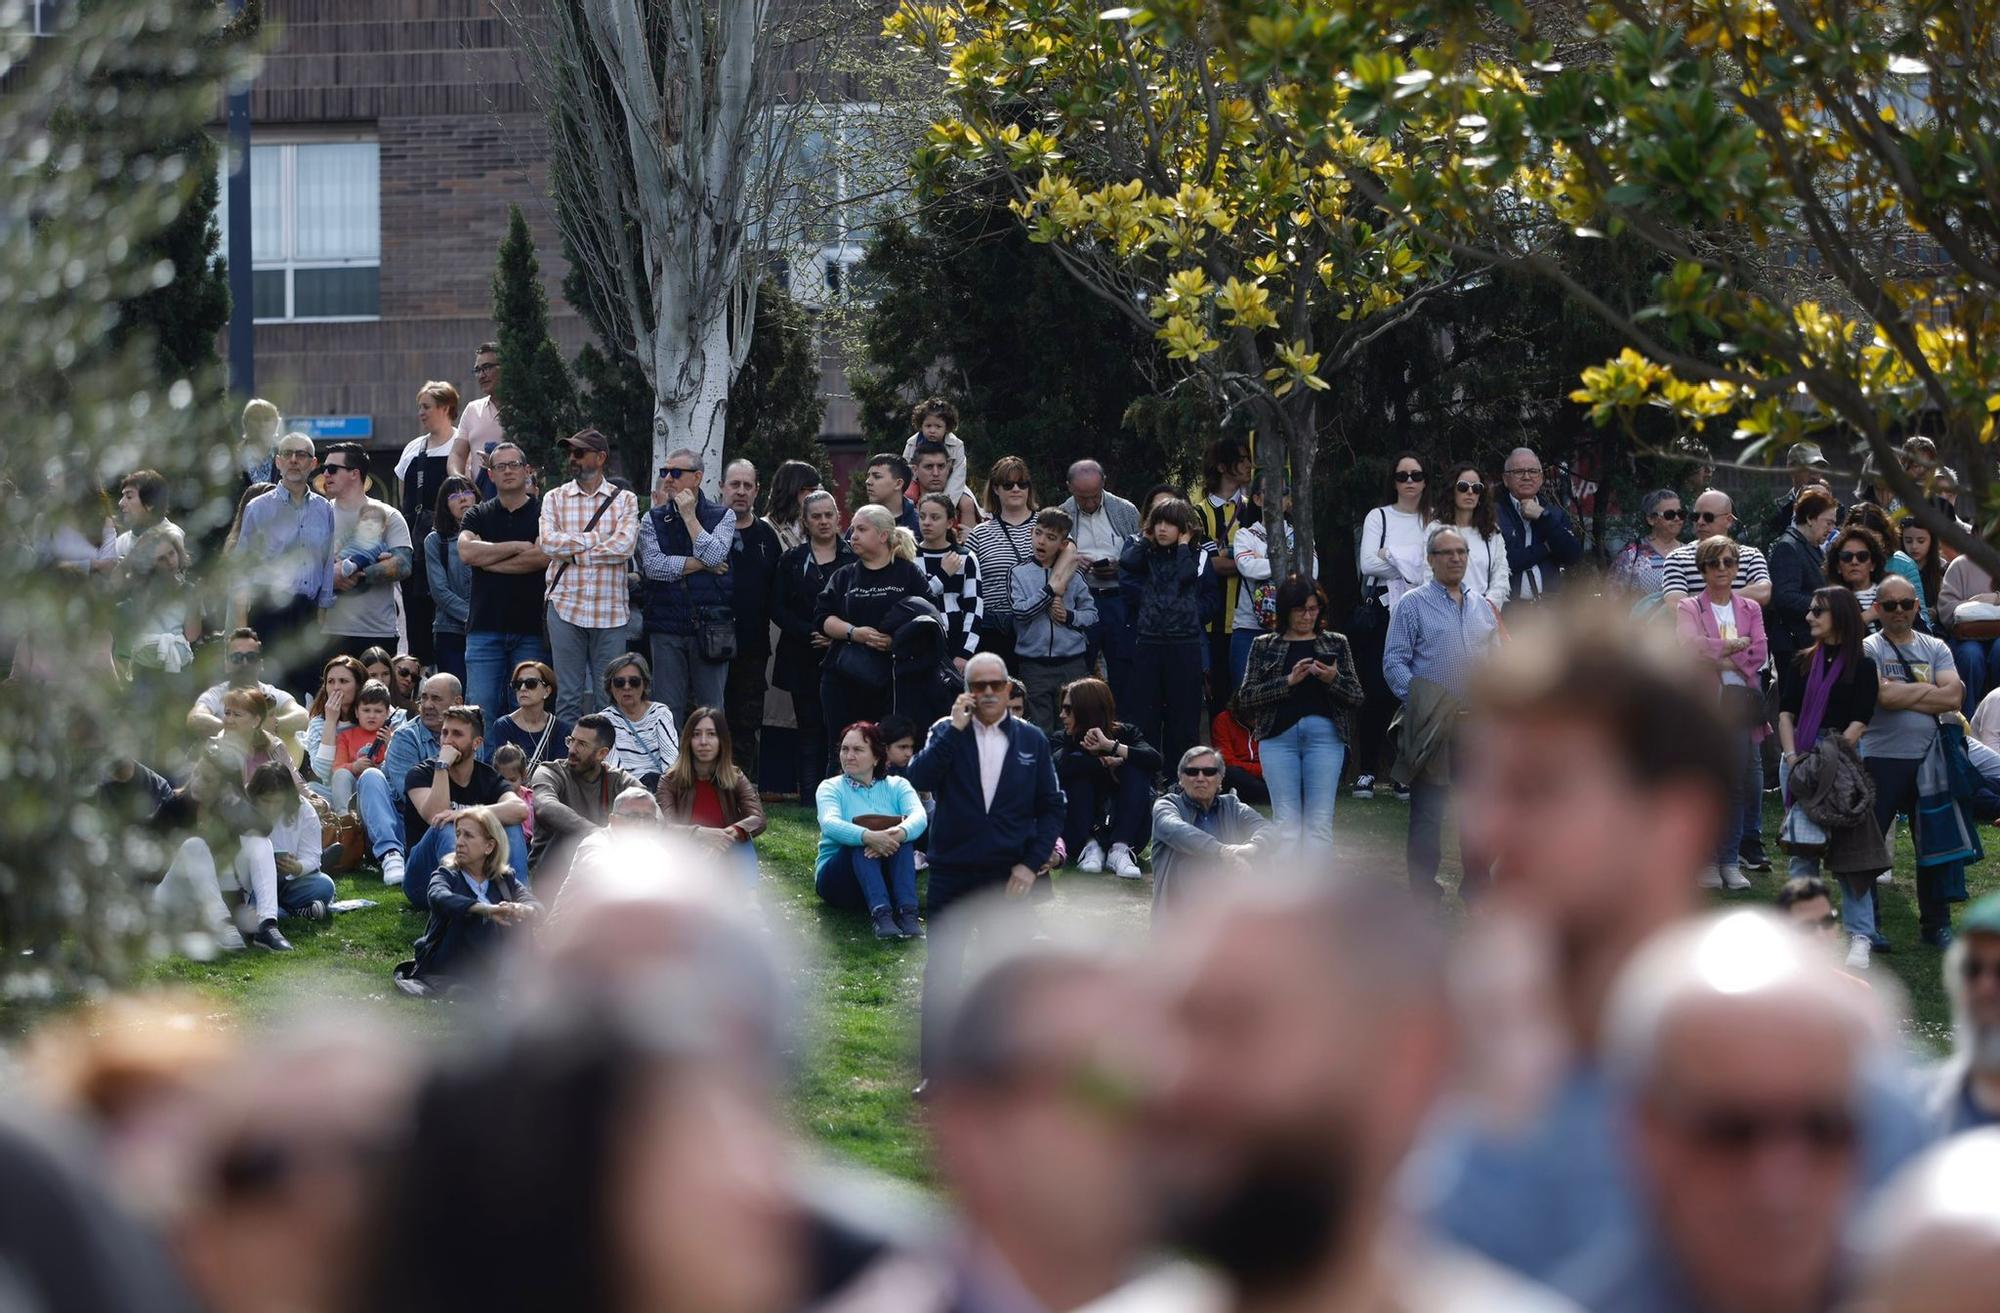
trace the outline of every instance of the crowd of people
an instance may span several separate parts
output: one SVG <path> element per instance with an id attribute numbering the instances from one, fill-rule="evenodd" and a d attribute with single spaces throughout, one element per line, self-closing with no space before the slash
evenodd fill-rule
<path id="1" fill-rule="evenodd" d="M 422 1051 L 363 1012 L 284 1017 L 269 1038 L 208 1025 L 205 1001 L 125 998 L 39 1032 L 21 1060 L 44 1100 L 89 1135 L 87 1154 L 49 1127 L 0 1126 L 14 1207 L 0 1208 L 0 1251 L 12 1303 L 48 1309 L 700 1309 L 708 1313 L 996 1309 L 1264 1313 L 1303 1309 L 1954 1313 L 1990 1305 L 2000 1249 L 2000 894 L 1971 906 L 1941 966 L 1957 1029 L 1949 1060 L 1917 1064 L 1893 983 L 1844 972 L 1830 884 L 1795 876 L 1769 907 L 1711 907 L 1697 878 L 1737 811 L 1743 724 L 1716 695 L 1721 659 L 1617 608 L 1570 606 L 1511 618 L 1508 638 L 1457 679 L 1428 609 L 1389 634 L 1458 706 L 1449 770 L 1466 842 L 1500 875 L 1458 931 L 1379 873 L 1313 857 L 1226 789 L 1223 752 L 1195 744 L 1176 759 L 1177 787 L 1151 804 L 1153 843 L 1165 845 L 1154 931 L 1144 944 L 1036 928 L 1023 916 L 1059 842 L 1127 837 L 1153 757 L 1099 680 L 1070 683 L 1059 706 L 1081 760 L 1030 723 L 1005 660 L 977 650 L 943 718 L 852 723 L 837 738 L 839 774 L 821 783 L 820 888 L 857 907 L 882 899 L 897 935 L 928 934 L 918 1113 L 940 1206 L 912 1210 L 793 1140 L 783 1089 L 813 1051 L 797 1030 L 815 974 L 742 886 L 733 860 L 762 823 L 715 708 L 692 709 L 657 790 L 612 761 L 619 733 L 606 713 L 584 713 L 533 794 L 537 845 L 573 843 L 561 887 L 517 871 L 509 820 L 529 806 L 481 761 L 483 718 L 439 672 L 391 737 L 422 735 L 411 823 L 452 832 L 452 857 L 427 875 L 428 929 L 399 976 L 464 998 L 464 1042 Z M 270 831 L 299 801 L 253 668 L 221 700 Z M 1326 658 L 1292 588 L 1265 646 L 1309 645 L 1291 671 Z M 1438 530 L 1430 588 L 1462 587 L 1456 531 Z M 932 900 L 919 926 L 912 845 L 927 844 Z M 1071 789 L 1105 803 L 1108 830 L 1082 828 Z"/>

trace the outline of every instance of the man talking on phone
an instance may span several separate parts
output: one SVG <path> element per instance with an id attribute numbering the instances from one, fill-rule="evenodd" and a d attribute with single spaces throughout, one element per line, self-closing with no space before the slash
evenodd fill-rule
<path id="1" fill-rule="evenodd" d="M 1012 923 L 1025 913 L 1036 872 L 1048 863 L 1059 834 L 1066 804 L 1047 739 L 1040 729 L 1008 712 L 1010 681 L 1006 664 L 995 654 L 977 653 L 964 670 L 965 690 L 955 699 L 949 716 L 933 724 L 926 744 L 909 763 L 904 774 L 917 790 L 935 795 L 935 809 L 929 832 L 929 947 L 924 978 L 920 1064 L 927 1072 L 931 1040 L 929 1029 L 942 991 L 957 988 L 968 940 L 981 925 L 979 906 L 957 908 L 961 901 L 984 893 L 1003 896 L 982 901 L 1003 908 L 1002 919 Z M 997 918 L 987 917 L 985 929 L 1002 930 Z"/>

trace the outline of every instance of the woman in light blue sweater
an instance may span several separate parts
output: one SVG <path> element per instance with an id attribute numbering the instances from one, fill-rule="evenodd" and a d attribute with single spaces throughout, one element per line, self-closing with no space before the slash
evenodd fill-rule
<path id="1" fill-rule="evenodd" d="M 877 939 L 910 939 L 924 937 L 918 916 L 914 840 L 923 834 L 928 820 L 917 792 L 902 776 L 882 776 L 888 753 L 876 725 L 859 721 L 842 731 L 837 750 L 842 773 L 821 783 L 816 790 L 816 806 L 821 832 L 815 875 L 816 892 L 831 906 L 868 909 Z M 880 823 L 898 817 L 900 822 L 884 826 Z"/>

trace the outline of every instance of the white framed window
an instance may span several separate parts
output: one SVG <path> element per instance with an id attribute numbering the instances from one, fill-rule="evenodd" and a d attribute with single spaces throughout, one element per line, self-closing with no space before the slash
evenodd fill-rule
<path id="1" fill-rule="evenodd" d="M 908 189 L 902 162 L 908 158 L 909 144 L 897 138 L 898 121 L 874 103 L 845 103 L 818 106 L 798 125 L 786 171 L 790 193 L 805 200 L 799 236 L 807 258 L 796 260 L 794 295 L 809 306 L 855 297 L 859 292 L 851 275 L 865 254 L 878 211 L 903 199 Z"/>
<path id="2" fill-rule="evenodd" d="M 251 239 L 253 262 L 253 316 L 256 322 L 313 322 L 379 319 L 380 235 L 379 147 L 376 141 L 344 139 L 253 145 L 251 151 Z M 225 172 L 222 216 L 226 223 L 228 178 Z"/>

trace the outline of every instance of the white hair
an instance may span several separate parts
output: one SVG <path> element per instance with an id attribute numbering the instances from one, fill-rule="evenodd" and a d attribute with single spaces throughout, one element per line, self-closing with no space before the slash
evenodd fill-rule
<path id="1" fill-rule="evenodd" d="M 621 803 L 642 802 L 648 807 L 652 821 L 659 821 L 662 815 L 658 800 L 652 792 L 641 787 L 633 786 L 621 790 L 612 800 L 611 811 L 615 814 L 620 809 Z"/>
<path id="2" fill-rule="evenodd" d="M 1425 549 L 1427 555 L 1433 550 L 1438 539 L 1448 535 L 1458 539 L 1463 547 L 1467 545 L 1465 535 L 1458 527 L 1447 525 L 1440 525 L 1433 528 L 1425 539 Z"/>
<path id="3" fill-rule="evenodd" d="M 1196 745 L 1185 750 L 1180 759 L 1177 768 L 1177 772 L 1184 772 L 1196 762 L 1206 757 L 1211 757 L 1219 764 L 1226 764 L 1220 749 L 1207 745 Z"/>
<path id="4" fill-rule="evenodd" d="M 984 663 L 989 663 L 998 667 L 1000 675 L 1005 678 L 1011 678 L 1011 673 L 1008 669 L 1004 660 L 995 652 L 979 652 L 969 659 L 963 673 L 968 688 L 974 676 L 974 668 Z"/>

